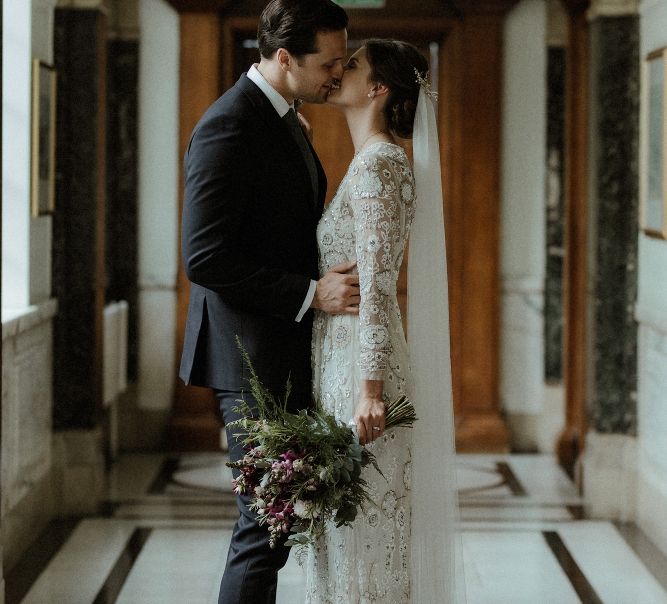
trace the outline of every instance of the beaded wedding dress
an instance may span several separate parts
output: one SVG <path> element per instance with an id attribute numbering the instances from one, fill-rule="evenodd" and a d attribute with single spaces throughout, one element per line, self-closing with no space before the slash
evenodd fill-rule
<path id="1" fill-rule="evenodd" d="M 408 159 L 402 148 L 390 143 L 381 142 L 369 146 L 354 158 L 334 198 L 325 211 L 317 229 L 321 276 L 338 263 L 356 260 L 361 292 L 359 316 L 316 313 L 313 331 L 313 391 L 326 410 L 346 425 L 353 417 L 363 379 L 384 380 L 384 397 L 390 401 L 403 394 L 411 396 L 412 386 L 407 347 L 396 295 L 398 275 L 406 242 L 415 213 L 415 183 Z M 364 477 L 369 483 L 371 497 L 376 504 L 359 513 L 352 527 L 331 528 L 308 552 L 307 565 L 307 604 L 404 604 L 410 602 L 410 534 L 412 429 L 398 428 L 390 431 L 367 447 L 375 454 L 384 478 L 372 467 L 365 468 Z"/>

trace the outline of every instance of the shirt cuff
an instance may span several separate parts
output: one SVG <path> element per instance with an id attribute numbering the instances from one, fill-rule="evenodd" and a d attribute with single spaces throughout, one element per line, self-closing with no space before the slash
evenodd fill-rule
<path id="1" fill-rule="evenodd" d="M 295 319 L 296 322 L 300 322 L 308 309 L 309 309 L 314 298 L 317 283 L 315 280 L 311 280 L 309 288 L 303 304 L 300 310 Z"/>

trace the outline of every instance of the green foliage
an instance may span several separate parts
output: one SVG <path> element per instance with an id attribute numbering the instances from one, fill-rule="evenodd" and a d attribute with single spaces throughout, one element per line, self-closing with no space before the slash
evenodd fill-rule
<path id="1" fill-rule="evenodd" d="M 293 413 L 286 411 L 290 388 L 287 384 L 285 399 L 279 400 L 261 384 L 248 354 L 238 343 L 250 373 L 249 383 L 251 392 L 257 403 L 256 413 L 243 401 L 239 401 L 238 411 L 243 417 L 232 423 L 248 452 L 242 460 L 226 464 L 241 471 L 241 476 L 234 481 L 235 492 L 252 494 L 251 509 L 257 512 L 260 524 L 268 524 L 271 546 L 275 547 L 288 532 L 287 546 L 305 546 L 312 543 L 324 533 L 328 524 L 332 522 L 338 527 L 352 524 L 361 508 L 373 503 L 368 493 L 368 484 L 362 474 L 362 469 L 371 465 L 382 475 L 374 455 L 359 443 L 356 433 L 351 427 L 338 421 L 317 402 L 314 408 Z M 387 405 L 386 428 L 410 426 L 416 419 L 413 406 L 404 396 Z"/>

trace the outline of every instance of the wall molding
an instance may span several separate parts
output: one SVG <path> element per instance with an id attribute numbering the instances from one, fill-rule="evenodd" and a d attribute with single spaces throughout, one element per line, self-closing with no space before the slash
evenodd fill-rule
<path id="1" fill-rule="evenodd" d="M 586 438 L 586 449 L 583 459 L 583 490 L 586 509 L 590 517 L 630 522 L 635 521 L 637 513 L 638 445 L 636 437 L 622 434 L 605 434 L 594 431 L 589 431 Z M 624 485 L 621 490 L 618 485 Z"/>
<path id="2" fill-rule="evenodd" d="M 29 306 L 24 309 L 3 309 L 2 330 L 2 341 L 14 337 L 33 328 L 43 322 L 50 320 L 57 314 L 58 308 L 58 301 L 54 298 L 39 304 Z"/>
<path id="3" fill-rule="evenodd" d="M 639 0 L 593 0 L 587 14 L 588 20 L 593 20 L 602 17 L 613 17 L 635 15 L 639 15 Z"/>
<path id="4" fill-rule="evenodd" d="M 75 9 L 94 10 L 98 10 L 107 16 L 110 11 L 109 0 L 57 0 L 56 8 L 61 9 Z"/>

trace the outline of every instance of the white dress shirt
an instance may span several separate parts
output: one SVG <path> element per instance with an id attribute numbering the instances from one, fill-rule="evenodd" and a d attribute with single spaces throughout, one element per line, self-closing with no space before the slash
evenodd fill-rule
<path id="1" fill-rule="evenodd" d="M 256 84 L 269 100 L 281 118 L 285 116 L 289 110 L 293 108 L 293 104 L 291 105 L 272 87 L 262 75 L 257 68 L 257 64 L 253 64 L 247 72 L 247 76 L 252 82 Z M 300 322 L 306 312 L 312 303 L 315 293 L 317 281 L 311 280 L 308 291 L 302 306 L 294 321 Z"/>

